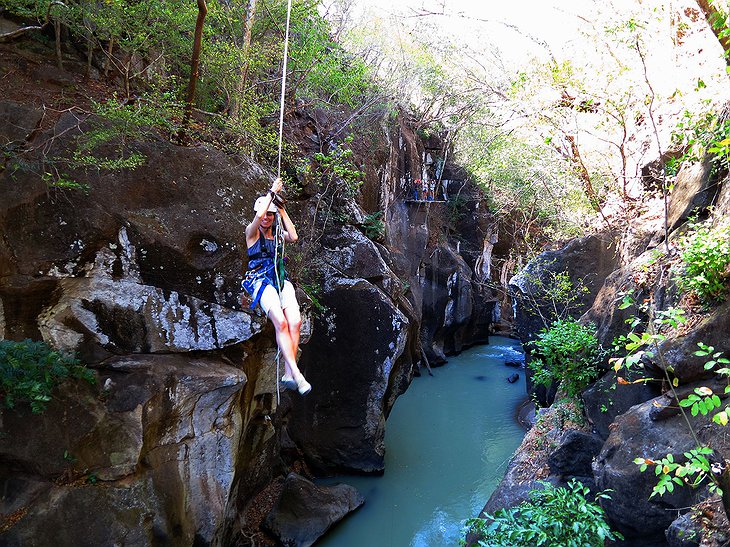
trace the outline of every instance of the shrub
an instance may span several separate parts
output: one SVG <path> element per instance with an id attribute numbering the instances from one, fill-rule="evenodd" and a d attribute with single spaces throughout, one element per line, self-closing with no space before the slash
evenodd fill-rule
<path id="1" fill-rule="evenodd" d="M 620 533 L 612 531 L 606 521 L 605 512 L 596 501 L 610 498 L 607 492 L 598 493 L 592 502 L 587 500 L 589 489 L 573 478 L 566 487 L 557 487 L 543 482 L 544 490 L 531 490 L 529 500 L 509 509 L 503 509 L 485 518 L 478 518 L 467 520 L 465 534 L 474 534 L 478 539 L 478 545 L 488 547 L 506 546 L 513 547 L 536 547 L 545 546 L 576 547 L 604 545 L 605 540 L 623 539 Z M 467 543 L 462 539 L 462 546 Z"/>
<path id="2" fill-rule="evenodd" d="M 385 236 L 385 224 L 382 219 L 383 215 L 383 211 L 377 211 L 374 213 L 366 215 L 363 221 L 363 226 L 365 231 L 365 235 L 370 239 L 374 241 L 382 241 Z"/>
<path id="3" fill-rule="evenodd" d="M 603 351 L 597 339 L 594 325 L 585 326 L 572 319 L 554 321 L 549 329 L 544 329 L 538 334 L 538 338 L 530 344 L 533 348 L 533 358 L 528 365 L 534 373 L 533 382 L 547 387 L 556 382 L 561 384 L 568 397 L 575 397 L 597 377 L 599 364 L 603 357 Z"/>
<path id="4" fill-rule="evenodd" d="M 703 303 L 707 304 L 724 299 L 728 289 L 728 280 L 730 276 L 730 225 L 712 226 L 704 224 L 692 224 L 689 231 L 679 240 L 681 255 L 685 267 L 680 276 L 680 284 L 684 289 L 694 291 Z"/>
<path id="5" fill-rule="evenodd" d="M 527 312 L 539 317 L 545 327 L 549 326 L 551 322 L 569 317 L 580 308 L 583 299 L 589 292 L 587 276 L 573 280 L 568 270 L 556 271 L 552 268 L 556 259 L 550 260 L 538 258 L 533 261 L 536 269 L 525 268 L 521 274 L 530 286 L 529 291 L 518 295 Z"/>
<path id="6" fill-rule="evenodd" d="M 51 391 L 67 378 L 81 378 L 91 382 L 95 381 L 92 371 L 88 369 L 74 357 L 52 350 L 46 343 L 27 340 L 20 342 L 5 340 L 0 340 L 0 395 L 4 407 L 13 408 L 18 401 L 29 401 L 33 413 L 42 412 L 51 398 Z"/>

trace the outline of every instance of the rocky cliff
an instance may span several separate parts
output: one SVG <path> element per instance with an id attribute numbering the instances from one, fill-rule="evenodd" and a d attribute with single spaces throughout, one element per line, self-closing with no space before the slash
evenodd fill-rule
<path id="1" fill-rule="evenodd" d="M 454 182 L 449 188 L 467 197 L 460 212 L 449 202 L 410 201 L 413 181 L 425 172 L 436 177 L 433 158 L 441 143 L 420 139 L 403 120 L 378 122 L 376 152 L 359 158 L 366 166 L 365 182 L 355 193 L 337 196 L 324 217 L 325 188 L 316 181 L 302 181 L 302 191 L 289 193 L 288 210 L 306 238 L 289 252 L 307 262 L 291 268 L 295 279 L 307 267 L 308 293 L 297 290 L 305 315 L 301 364 L 314 389 L 305 399 L 285 392 L 277 399 L 274 335 L 270 323 L 241 304 L 240 283 L 246 258 L 243 234 L 255 197 L 267 189 L 272 175 L 249 158 L 228 155 L 207 145 L 180 146 L 150 135 L 123 144 L 145 159 L 140 167 L 110 170 L 75 168 L 68 172 L 75 184 L 65 186 L 49 175 L 98 120 L 75 108 L 48 117 L 42 98 L 0 102 L 0 144 L 6 152 L 0 182 L 0 340 L 44 340 L 59 349 L 75 353 L 95 371 L 96 385 L 68 383 L 56 392 L 46 412 L 35 416 L 25 404 L 0 412 L 1 537 L 3 545 L 244 545 L 263 534 L 259 526 L 280 491 L 278 507 L 295 505 L 301 488 L 289 471 L 307 475 L 343 470 L 370 473 L 383 472 L 385 420 L 396 398 L 406 390 L 413 376 L 474 342 L 484 340 L 495 317 L 495 298 L 481 283 L 488 278 L 494 234 L 491 218 L 479 193 L 448 163 L 441 176 Z M 38 59 L 10 61 L 6 50 L 2 65 L 30 86 L 47 86 L 55 95 L 84 87 L 79 75 L 50 68 Z M 298 111 L 288 120 L 290 135 L 305 153 L 312 143 L 333 142 L 332 128 L 320 114 Z M 322 489 L 322 499 L 340 500 L 296 541 L 308 545 L 334 521 L 363 502 L 354 494 Z M 365 235 L 363 218 L 380 211 L 384 230 L 373 240 Z M 267 527 L 282 538 L 291 533 L 283 512 L 269 517 Z"/>
<path id="2" fill-rule="evenodd" d="M 572 241 L 562 249 L 542 254 L 511 282 L 519 301 L 534 304 L 517 311 L 518 330 L 527 341 L 542 327 L 534 307 L 548 304 L 539 300 L 539 281 L 555 272 L 567 271 L 574 283 L 585 279 L 588 290 L 576 304 L 575 315 L 583 324 L 594 323 L 602 346 L 613 349 L 615 337 L 628 333 L 627 318 L 635 316 L 645 325 L 652 320 L 661 334 L 657 348 L 649 347 L 636 367 L 616 369 L 607 362 L 599 380 L 583 392 L 581 399 L 587 421 L 574 420 L 568 424 L 555 417 L 566 414 L 560 404 L 542 411 L 541 431 L 529 433 L 511 464 L 505 478 L 484 509 L 488 512 L 520 503 L 539 478 L 563 485 L 574 476 L 597 491 L 608 490 L 611 498 L 601 501 L 612 527 L 625 535 L 622 545 L 652 547 L 727 544 L 726 500 L 714 493 L 707 478 L 694 489 L 683 483 L 661 496 L 652 494 L 658 479 L 653 467 L 643 473 L 635 458 L 657 461 L 669 454 L 684 463 L 688 452 L 700 445 L 712 448 L 709 461 L 717 465 L 717 482 L 725 487 L 721 468 L 730 456 L 725 427 L 702 412 L 680 413 L 679 401 L 698 388 L 711 389 L 725 400 L 724 380 L 702 366 L 709 358 L 694 354 L 702 342 L 727 356 L 730 352 L 728 302 L 701 306 L 678 284 L 682 271 L 678 242 L 691 216 L 707 218 L 710 210 L 716 226 L 729 218 L 730 183 L 725 170 L 712 170 L 706 161 L 681 170 L 668 202 L 668 245 L 664 241 L 664 205 L 660 197 L 642 205 L 643 213 L 630 220 L 619 238 L 613 232 Z M 673 308 L 684 308 L 687 322 L 674 326 L 660 320 Z M 633 296 L 633 306 L 620 306 L 625 294 Z M 544 405 L 554 400 L 542 393 Z M 623 355 L 614 348 L 611 355 Z"/>

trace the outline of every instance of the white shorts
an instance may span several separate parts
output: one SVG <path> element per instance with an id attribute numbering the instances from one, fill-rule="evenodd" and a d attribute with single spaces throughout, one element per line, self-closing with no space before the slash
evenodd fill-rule
<path id="1" fill-rule="evenodd" d="M 275 287 L 269 284 L 265 287 L 261 296 L 259 303 L 264 312 L 267 316 L 273 306 L 278 306 L 283 310 L 287 308 L 296 308 L 297 312 L 299 308 L 293 284 L 289 281 L 285 279 L 280 295 L 277 291 Z M 254 285 L 254 294 L 257 294 L 263 281 L 260 281 Z"/>

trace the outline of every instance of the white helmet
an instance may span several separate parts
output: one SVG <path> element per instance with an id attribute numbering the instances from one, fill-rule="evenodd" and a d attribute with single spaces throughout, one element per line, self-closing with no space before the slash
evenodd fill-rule
<path id="1" fill-rule="evenodd" d="M 254 212 L 259 213 L 263 208 L 267 199 L 267 196 L 262 196 L 257 198 L 254 204 Z M 277 212 L 277 208 L 272 201 L 266 211 L 275 213 Z"/>

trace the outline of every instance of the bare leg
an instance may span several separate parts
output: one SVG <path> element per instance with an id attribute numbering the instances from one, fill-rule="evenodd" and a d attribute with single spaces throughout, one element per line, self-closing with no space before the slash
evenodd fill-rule
<path id="1" fill-rule="evenodd" d="M 296 379 L 301 375 L 296 363 L 296 357 L 295 346 L 291 337 L 289 324 L 284 314 L 280 308 L 271 308 L 268 315 L 275 327 L 277 344 L 280 350 L 285 363 L 286 371 L 286 376 Z"/>
<path id="2" fill-rule="evenodd" d="M 293 301 L 289 303 L 286 309 L 282 309 L 278 293 L 271 287 L 266 288 L 261 298 L 262 304 L 268 311 L 267 315 L 274 326 L 276 333 L 276 340 L 285 364 L 284 379 L 293 379 L 299 392 L 303 395 L 311 391 L 311 386 L 306 380 L 297 366 L 296 359 L 300 337 L 301 317 L 293 291 L 293 287 L 289 284 Z"/>
<path id="3" fill-rule="evenodd" d="M 296 384 L 296 388 L 300 394 L 304 395 L 311 391 L 311 386 L 298 368 L 296 361 L 296 353 L 299 336 L 298 324 L 296 330 L 296 343 L 292 338 L 290 331 L 290 325 L 281 309 L 279 308 L 272 308 L 269 313 L 270 318 L 275 327 L 276 331 L 277 344 L 278 344 L 285 362 L 285 378 L 292 378 Z"/>
<path id="4" fill-rule="evenodd" d="M 283 310 L 286 320 L 287 320 L 289 333 L 291 339 L 294 355 L 296 356 L 298 352 L 300 337 L 300 331 L 302 322 L 301 317 L 300 310 L 296 307 L 288 307 Z"/>

